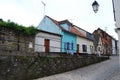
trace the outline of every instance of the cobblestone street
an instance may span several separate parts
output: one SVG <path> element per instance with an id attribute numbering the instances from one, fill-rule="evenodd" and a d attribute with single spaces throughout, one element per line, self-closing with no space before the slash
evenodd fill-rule
<path id="1" fill-rule="evenodd" d="M 116 70 L 106 79 L 104 80 L 120 80 L 120 68 L 117 70 Z"/>
<path id="2" fill-rule="evenodd" d="M 118 56 L 114 56 L 112 57 L 110 58 L 112 59 L 99 63 L 95 64 L 82 68 L 67 72 L 63 73 L 50 76 L 42 78 L 36 79 L 34 80 L 120 80 L 120 75 L 119 77 L 120 73 L 119 61 L 119 57 Z"/>

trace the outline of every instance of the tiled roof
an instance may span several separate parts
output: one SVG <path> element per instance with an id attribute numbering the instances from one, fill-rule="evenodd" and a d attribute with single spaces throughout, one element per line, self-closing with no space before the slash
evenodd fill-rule
<path id="1" fill-rule="evenodd" d="M 96 31 L 100 30 L 101 31 L 105 33 L 110 37 L 113 38 L 112 36 L 107 33 L 107 32 L 100 28 L 99 27 Z"/>
<path id="2" fill-rule="evenodd" d="M 71 32 L 77 35 L 83 37 L 87 37 L 75 28 L 71 26 Z"/>
<path id="3" fill-rule="evenodd" d="M 53 21 L 56 25 L 60 27 L 60 29 L 64 30 L 62 31 L 67 31 L 68 32 L 76 35 L 87 39 L 92 40 L 86 37 L 88 36 L 86 36 L 79 31 L 75 28 L 77 26 L 74 25 L 66 19 L 66 20 L 61 21 L 57 21 L 53 19 L 48 16 L 47 17 Z M 59 25 L 65 23 L 72 25 L 70 27 L 70 31 L 68 31 L 61 26 Z"/>

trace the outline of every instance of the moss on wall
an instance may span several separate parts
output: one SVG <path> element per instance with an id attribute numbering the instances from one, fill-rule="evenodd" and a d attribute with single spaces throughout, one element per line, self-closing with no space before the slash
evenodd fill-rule
<path id="1" fill-rule="evenodd" d="M 80 57 L 82 58 L 78 57 L 44 57 L 36 56 L 38 57 L 34 56 L 35 57 L 31 56 L 27 57 L 29 56 L 0 56 L 0 79 L 3 80 L 31 80 L 37 78 L 46 76 L 51 75 L 58 73 L 59 73 L 71 70 L 85 66 L 95 63 L 108 59 L 107 57 L 94 57 L 96 56 L 90 57 Z"/>

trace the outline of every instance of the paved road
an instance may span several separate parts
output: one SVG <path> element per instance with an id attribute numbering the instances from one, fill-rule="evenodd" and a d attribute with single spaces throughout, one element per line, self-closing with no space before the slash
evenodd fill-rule
<path id="1" fill-rule="evenodd" d="M 118 78 L 116 74 L 120 75 L 120 71 L 119 73 L 120 69 L 119 64 L 119 57 L 113 56 L 115 57 L 111 57 L 111 59 L 103 62 L 92 65 L 82 68 L 67 72 L 59 74 L 57 74 L 55 75 L 42 78 L 36 79 L 34 80 L 120 80 L 120 76 Z M 116 79 L 117 78 L 119 79 Z"/>
<path id="2" fill-rule="evenodd" d="M 104 80 L 120 80 L 120 68 L 117 70 L 116 70 L 107 78 Z"/>

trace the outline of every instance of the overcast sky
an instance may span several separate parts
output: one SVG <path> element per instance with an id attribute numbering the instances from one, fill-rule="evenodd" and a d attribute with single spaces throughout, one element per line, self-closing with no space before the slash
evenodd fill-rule
<path id="1" fill-rule="evenodd" d="M 112 36 L 115 36 L 113 37 L 117 38 L 117 35 L 114 29 L 115 29 L 114 23 L 115 25 L 113 13 L 112 0 L 96 0 L 99 4 L 99 11 L 95 14 L 93 11 L 92 6 L 91 6 L 94 0 L 0 0 L 0 18 L 1 18 L 6 21 L 9 19 L 12 21 L 17 22 L 15 23 L 21 24 L 25 26 L 34 25 L 34 26 L 38 26 L 38 25 L 44 16 L 44 5 L 40 2 L 42 1 L 46 4 L 45 9 L 45 15 L 47 15 L 54 19 L 59 21 L 67 19 L 77 26 L 78 26 L 85 30 L 90 32 L 91 33 L 96 29 L 99 27 L 104 30 Z"/>

